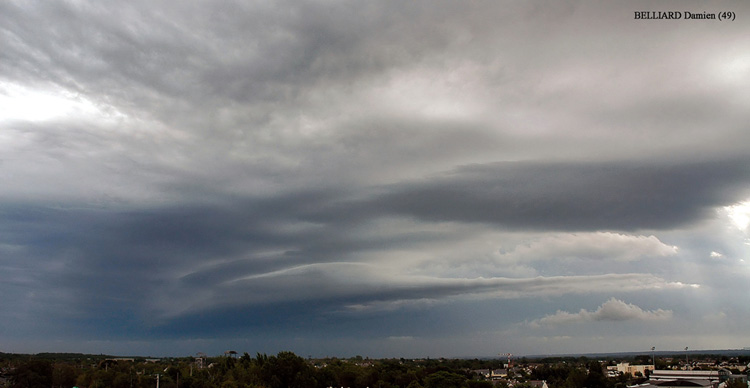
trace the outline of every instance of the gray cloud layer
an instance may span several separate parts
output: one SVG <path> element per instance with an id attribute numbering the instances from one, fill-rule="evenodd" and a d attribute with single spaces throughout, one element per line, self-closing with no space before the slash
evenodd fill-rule
<path id="1" fill-rule="evenodd" d="M 742 215 L 742 207 L 724 208 L 750 199 L 748 65 L 747 26 L 742 23 L 635 21 L 632 12 L 654 8 L 653 3 L 522 3 L 384 2 L 363 4 L 302 2 L 265 4 L 186 2 L 178 4 L 135 2 L 107 4 L 65 2 L 33 3 L 8 1 L 0 4 L 0 223 L 0 255 L 2 340 L 45 337 L 60 343 L 115 338 L 120 342 L 201 337 L 207 346 L 222 347 L 216 338 L 278 327 L 279 333 L 264 338 L 271 351 L 288 347 L 294 334 L 312 343 L 336 331 L 351 334 L 366 325 L 374 338 L 408 338 L 457 332 L 456 342 L 477 343 L 495 323 L 525 331 L 495 337 L 528 352 L 574 350 L 541 347 L 526 323 L 556 311 L 578 311 L 587 297 L 603 307 L 662 305 L 677 318 L 698 314 L 722 317 L 727 334 L 734 329 L 723 310 L 736 310 L 740 319 L 750 312 L 726 299 L 728 286 L 748 284 L 746 232 L 730 221 Z M 720 265 L 733 268 L 725 278 L 705 270 L 712 252 L 722 252 Z M 516 312 L 502 317 L 485 315 L 484 303 Z M 750 13 L 746 3 L 722 2 L 721 6 L 741 14 Z M 455 327 L 466 308 L 483 319 Z M 687 303 L 691 296 L 722 301 L 720 305 Z M 670 5 L 703 11 L 703 2 L 682 2 Z M 399 314 L 407 309 L 417 322 L 408 322 Z M 466 348 L 465 355 L 496 350 Z M 360 353 L 343 345 L 332 351 Z M 434 330 L 415 330 L 428 321 Z M 439 349 L 456 349 L 447 339 Z"/>

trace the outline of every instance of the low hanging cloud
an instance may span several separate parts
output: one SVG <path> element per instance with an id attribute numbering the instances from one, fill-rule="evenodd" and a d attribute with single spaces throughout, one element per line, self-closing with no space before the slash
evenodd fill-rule
<path id="1" fill-rule="evenodd" d="M 395 274 L 373 265 L 349 263 L 329 263 L 307 265 L 224 281 L 211 287 L 213 293 L 205 293 L 200 299 L 179 286 L 154 301 L 153 310 L 163 318 L 169 319 L 224 308 L 250 309 L 270 303 L 294 303 L 314 301 L 333 310 L 343 309 L 352 312 L 393 310 L 458 298 L 477 299 L 513 299 L 531 296 L 547 296 L 591 293 L 603 290 L 636 291 L 651 289 L 670 289 L 697 288 L 697 284 L 674 283 L 649 274 L 608 274 L 589 276 L 557 276 L 514 279 L 497 277 L 487 278 L 444 278 Z M 604 305 L 605 315 L 614 315 L 611 308 Z"/>
<path id="2" fill-rule="evenodd" d="M 597 232 L 593 233 L 577 233 L 548 235 L 530 243 L 518 246 L 512 251 L 503 254 L 502 257 L 525 261 L 532 260 L 567 259 L 612 260 L 629 262 L 636 261 L 646 258 L 667 257 L 677 254 L 678 247 L 665 244 L 655 236 L 633 235 L 608 232 Z"/>
<path id="3" fill-rule="evenodd" d="M 715 207 L 747 197 L 750 177 L 746 158 L 690 162 L 660 162 L 645 164 L 638 162 L 603 162 L 595 165 L 575 162 L 504 162 L 468 165 L 441 175 L 419 180 L 413 180 L 383 187 L 383 194 L 374 196 L 370 200 L 355 203 L 344 210 L 348 216 L 360 218 L 386 214 L 414 217 L 427 222 L 449 222 L 481 223 L 528 230 L 575 231 L 666 229 L 692 224 L 714 212 Z"/>
<path id="4" fill-rule="evenodd" d="M 645 321 L 660 321 L 672 318 L 673 312 L 670 310 L 659 309 L 653 310 L 644 310 L 638 306 L 624 302 L 613 297 L 599 307 L 594 311 L 589 311 L 582 308 L 577 314 L 559 310 L 555 313 L 533 321 L 529 324 L 533 327 L 546 326 L 552 326 L 564 324 L 603 321 L 628 321 L 632 320 Z"/>

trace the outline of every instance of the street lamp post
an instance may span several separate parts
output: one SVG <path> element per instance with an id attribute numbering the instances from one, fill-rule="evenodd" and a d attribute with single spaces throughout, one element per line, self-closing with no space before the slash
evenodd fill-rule
<path id="1" fill-rule="evenodd" d="M 652 352 L 652 364 L 654 371 L 655 369 L 655 347 L 653 347 L 651 348 Z"/>

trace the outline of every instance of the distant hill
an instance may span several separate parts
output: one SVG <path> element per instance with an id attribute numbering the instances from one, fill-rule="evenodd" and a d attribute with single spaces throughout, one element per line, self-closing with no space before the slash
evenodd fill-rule
<path id="1" fill-rule="evenodd" d="M 47 360 L 58 361 L 69 361 L 89 359 L 94 360 L 99 360 L 117 358 L 127 358 L 144 359 L 153 358 L 148 356 L 130 357 L 116 356 L 101 354 L 66 353 L 55 353 L 47 352 L 34 354 L 6 353 L 0 352 L 0 360 L 12 360 L 26 358 L 26 359 L 30 358 Z"/>
<path id="2" fill-rule="evenodd" d="M 577 353 L 565 354 L 543 355 L 529 355 L 523 356 L 529 359 L 558 358 L 575 358 L 579 357 L 594 358 L 631 358 L 645 354 L 650 355 L 653 353 L 649 350 L 643 350 L 645 351 L 631 352 L 592 353 Z M 699 356 L 712 356 L 710 355 L 731 357 L 736 356 L 750 356 L 750 348 L 742 349 L 707 350 L 688 350 L 687 354 L 692 357 Z M 683 350 L 670 350 L 658 351 L 652 352 L 658 356 L 667 356 L 682 357 L 687 353 Z"/>

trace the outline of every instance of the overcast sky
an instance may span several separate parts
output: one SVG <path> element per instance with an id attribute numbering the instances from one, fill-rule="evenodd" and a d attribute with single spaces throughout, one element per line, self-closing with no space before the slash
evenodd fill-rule
<path id="1" fill-rule="evenodd" d="M 0 352 L 59 351 L 162 356 L 291 350 L 303 356 L 442 357 L 598 352 L 736 348 L 750 346 L 750 62 L 750 4 L 746 1 L 481 2 L 477 1 L 161 2 L 1 1 L 0 10 Z M 735 12 L 736 20 L 634 20 L 635 11 Z"/>

